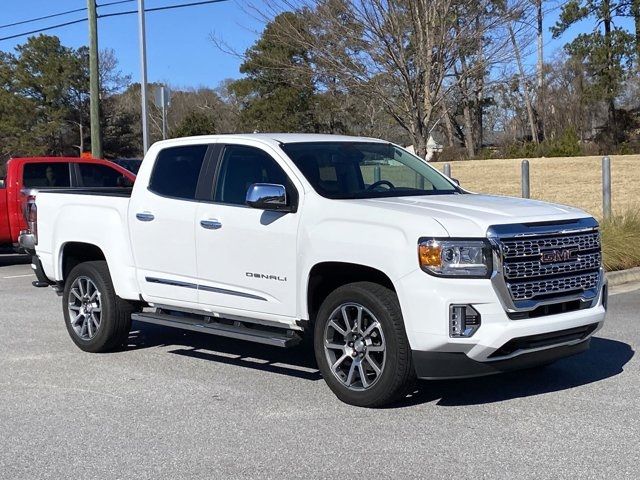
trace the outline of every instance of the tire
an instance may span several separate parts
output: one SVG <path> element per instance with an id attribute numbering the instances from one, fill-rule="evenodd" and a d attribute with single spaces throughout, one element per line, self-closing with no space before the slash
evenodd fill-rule
<path id="1" fill-rule="evenodd" d="M 380 407 L 398 401 L 413 382 L 415 376 L 410 349 L 397 296 L 393 291 L 381 285 L 368 282 L 358 282 L 345 285 L 332 292 L 323 302 L 316 318 L 314 330 L 314 349 L 318 366 L 325 381 L 336 396 L 345 403 L 363 407 Z M 356 326 L 358 315 L 361 319 L 359 330 Z M 345 316 L 349 319 L 349 326 L 344 322 Z"/>
<path id="2" fill-rule="evenodd" d="M 62 299 L 63 311 L 67 330 L 72 340 L 81 350 L 94 353 L 105 352 L 121 347 L 127 340 L 131 325 L 131 318 L 134 308 L 132 304 L 119 298 L 115 293 L 107 265 L 105 261 L 92 261 L 79 264 L 72 269 L 65 282 Z"/>

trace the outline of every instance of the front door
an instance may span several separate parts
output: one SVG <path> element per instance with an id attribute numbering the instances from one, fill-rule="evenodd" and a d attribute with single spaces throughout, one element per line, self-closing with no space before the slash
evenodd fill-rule
<path id="1" fill-rule="evenodd" d="M 199 286 L 199 302 L 208 308 L 217 306 L 246 311 L 248 316 L 253 312 L 294 318 L 296 311 L 296 257 L 299 214 L 266 211 L 248 207 L 245 203 L 246 192 L 252 183 L 268 183 L 286 185 L 288 201 L 297 202 L 298 190 L 285 171 L 267 152 L 259 148 L 239 145 L 226 145 L 219 158 L 213 198 L 213 202 L 200 204 L 196 219 L 196 240 Z"/>
<path id="2" fill-rule="evenodd" d="M 135 185 L 128 212 L 132 246 L 140 289 L 144 299 L 154 303 L 181 304 L 188 302 L 197 305 L 197 275 L 194 224 L 198 207 L 196 191 L 208 145 L 191 145 L 166 148 L 159 152 L 150 179 L 148 188 Z"/>

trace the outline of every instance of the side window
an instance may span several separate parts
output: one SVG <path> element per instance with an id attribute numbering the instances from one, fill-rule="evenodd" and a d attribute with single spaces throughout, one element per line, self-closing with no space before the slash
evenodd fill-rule
<path id="1" fill-rule="evenodd" d="M 78 163 L 82 184 L 85 187 L 119 187 L 130 186 L 130 181 L 120 173 L 114 169 L 104 165 L 87 163 Z"/>
<path id="2" fill-rule="evenodd" d="M 227 146 L 224 151 L 216 187 L 214 201 L 222 203 L 240 205 L 244 205 L 248 188 L 255 183 L 268 183 L 285 185 L 290 199 L 295 190 L 291 184 L 286 174 L 273 158 L 263 151 L 257 148 L 242 146 Z"/>
<path id="3" fill-rule="evenodd" d="M 196 190 L 201 169 L 208 145 L 190 145 L 192 146 L 174 147 L 161 150 L 157 157 L 151 177 L 149 187 L 151 191 L 164 196 L 190 200 L 195 199 Z"/>
<path id="4" fill-rule="evenodd" d="M 25 187 L 32 188 L 66 188 L 70 187 L 70 164 L 66 162 L 56 162 L 54 163 L 27 163 L 24 165 L 23 178 L 23 183 Z"/>

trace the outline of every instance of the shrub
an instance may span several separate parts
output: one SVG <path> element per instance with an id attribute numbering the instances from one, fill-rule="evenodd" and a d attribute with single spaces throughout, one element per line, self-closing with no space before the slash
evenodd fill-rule
<path id="1" fill-rule="evenodd" d="M 542 142 L 540 146 L 542 151 L 544 152 L 544 156 L 551 157 L 564 157 L 581 155 L 582 152 L 578 136 L 573 128 L 568 128 L 563 133 L 563 134 L 556 138 Z"/>
<path id="2" fill-rule="evenodd" d="M 606 271 L 620 270 L 640 266 L 640 209 L 628 210 L 624 215 L 615 216 L 609 220 L 601 222 L 603 254 L 603 261 Z"/>
<path id="3" fill-rule="evenodd" d="M 467 152 L 465 148 L 461 146 L 445 146 L 442 151 L 435 154 L 431 162 L 448 162 L 468 159 Z"/>

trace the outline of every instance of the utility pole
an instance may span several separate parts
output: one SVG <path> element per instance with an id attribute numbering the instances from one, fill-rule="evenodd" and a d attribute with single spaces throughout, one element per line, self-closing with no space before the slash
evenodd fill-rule
<path id="1" fill-rule="evenodd" d="M 145 17 L 144 4 L 144 0 L 138 0 L 138 13 L 139 35 L 139 43 L 141 67 L 141 109 L 142 123 L 143 145 L 143 155 L 147 152 L 149 145 L 148 118 L 147 107 L 147 72 L 146 49 Z"/>
<path id="2" fill-rule="evenodd" d="M 546 139 L 544 106 L 544 70 L 543 43 L 543 15 L 542 0 L 536 0 L 537 32 L 537 93 L 538 133 L 542 140 Z"/>
<path id="3" fill-rule="evenodd" d="M 103 154 L 102 149 L 102 141 L 100 123 L 100 96 L 99 73 L 98 42 L 97 23 L 96 0 L 87 0 L 88 8 L 89 32 L 90 39 L 89 46 L 90 53 L 89 57 L 90 77 L 90 116 L 91 138 L 91 153 L 94 158 L 102 158 Z"/>

